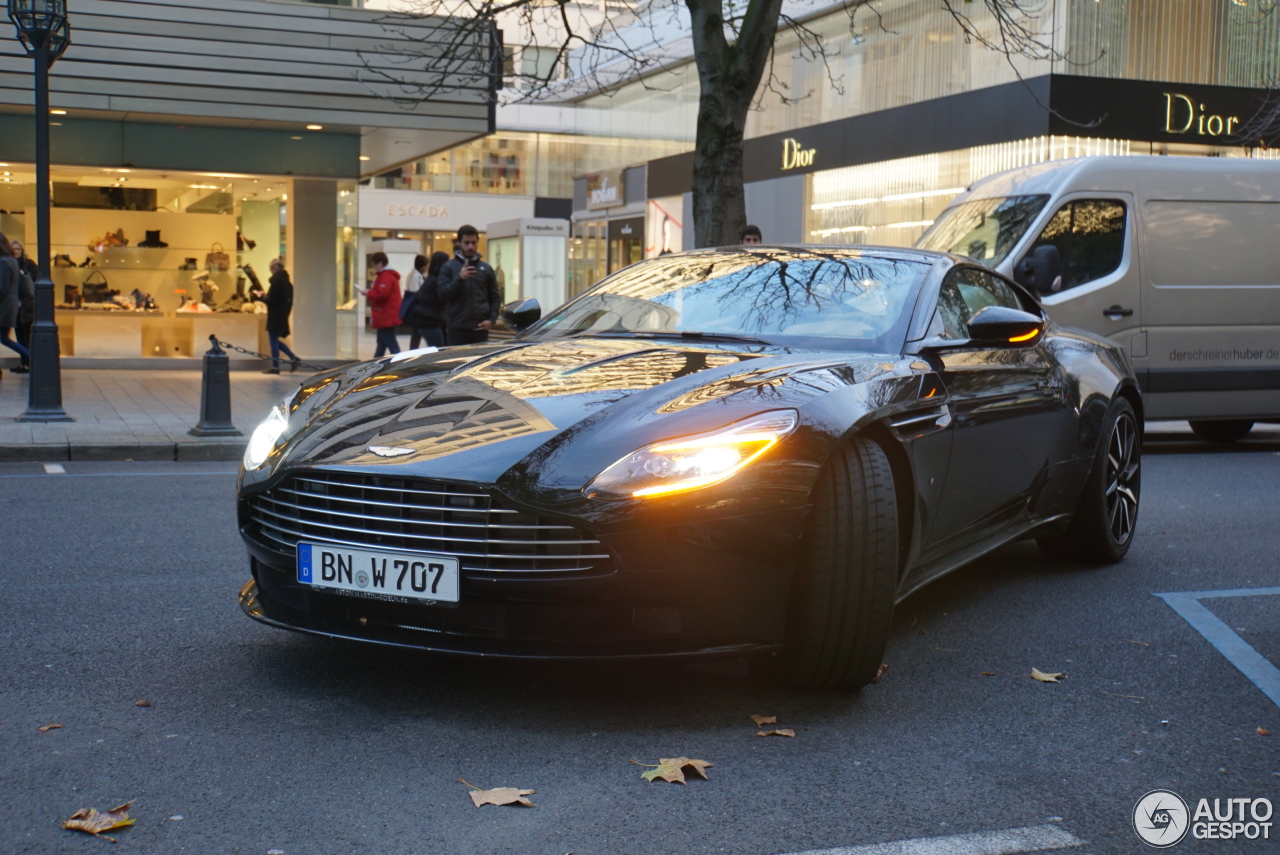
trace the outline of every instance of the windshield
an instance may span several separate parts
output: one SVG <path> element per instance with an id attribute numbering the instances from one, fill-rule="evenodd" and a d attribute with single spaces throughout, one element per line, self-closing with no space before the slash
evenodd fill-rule
<path id="1" fill-rule="evenodd" d="M 1049 199 L 1049 195 L 1028 195 L 967 201 L 947 209 L 938 217 L 933 225 L 915 244 L 919 248 L 962 255 L 985 263 L 992 267 L 999 265 L 1019 241 Z"/>
<path id="2" fill-rule="evenodd" d="M 576 335 L 645 334 L 750 338 L 765 343 L 815 347 L 897 349 L 902 342 L 892 334 L 905 324 L 916 287 L 930 267 L 922 260 L 862 256 L 858 251 L 841 250 L 829 252 L 770 249 L 751 252 L 731 250 L 661 257 L 628 267 L 561 308 L 526 333 L 525 337 L 542 338 Z"/>

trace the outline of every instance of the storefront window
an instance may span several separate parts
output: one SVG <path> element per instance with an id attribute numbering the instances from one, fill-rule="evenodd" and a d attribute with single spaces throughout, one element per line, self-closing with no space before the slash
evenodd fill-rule
<path id="1" fill-rule="evenodd" d="M 260 352 L 265 342 L 265 305 L 255 299 L 254 291 L 267 286 L 269 261 L 283 253 L 282 230 L 291 183 L 287 178 L 111 169 L 83 170 L 55 167 L 52 175 L 51 252 L 61 350 L 67 356 L 122 358 L 199 356 L 207 348 L 209 335 Z M 35 254 L 35 179 L 33 167 L 12 165 L 0 177 L 0 228 Z"/>
<path id="2" fill-rule="evenodd" d="M 575 222 L 569 244 L 570 263 L 566 293 L 571 298 L 586 290 L 605 276 L 607 269 L 607 223 L 603 221 Z"/>

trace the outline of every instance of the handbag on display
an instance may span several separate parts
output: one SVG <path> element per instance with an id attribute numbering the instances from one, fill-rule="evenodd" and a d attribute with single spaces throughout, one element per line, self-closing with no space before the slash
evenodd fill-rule
<path id="1" fill-rule="evenodd" d="M 231 260 L 229 255 L 224 249 L 220 242 L 214 242 L 211 247 L 210 251 L 206 254 L 205 263 L 205 267 L 207 271 L 217 271 L 224 272 L 230 270 Z"/>
<path id="2" fill-rule="evenodd" d="M 108 302 L 110 298 L 108 281 L 101 270 L 93 270 L 81 285 L 82 300 L 86 303 L 101 303 Z"/>

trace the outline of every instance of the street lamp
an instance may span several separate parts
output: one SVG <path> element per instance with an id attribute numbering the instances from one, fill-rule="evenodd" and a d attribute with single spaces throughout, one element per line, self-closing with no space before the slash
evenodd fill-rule
<path id="1" fill-rule="evenodd" d="M 72 421 L 62 407 L 58 333 L 54 311 L 54 287 L 51 280 L 49 107 L 48 74 L 50 68 L 65 51 L 71 40 L 65 0 L 8 0 L 8 16 L 16 28 L 18 37 L 34 61 L 35 86 L 37 215 L 37 280 L 35 284 L 35 316 L 30 335 L 31 365 L 28 408 L 17 420 L 22 421 Z"/>

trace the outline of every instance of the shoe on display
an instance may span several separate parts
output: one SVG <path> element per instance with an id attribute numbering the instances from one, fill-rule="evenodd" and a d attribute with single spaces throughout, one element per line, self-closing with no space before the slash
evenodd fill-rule
<path id="1" fill-rule="evenodd" d="M 82 264 L 78 265 L 80 268 L 84 268 L 92 266 L 96 266 L 91 257 L 87 257 Z"/>
<path id="2" fill-rule="evenodd" d="M 161 240 L 161 230 L 147 230 L 145 240 L 136 245 L 141 248 L 166 248 L 170 245 Z"/>
<path id="3" fill-rule="evenodd" d="M 70 258 L 68 254 L 59 254 L 55 256 L 54 263 L 55 267 L 63 268 L 76 267 L 75 263 Z"/>

